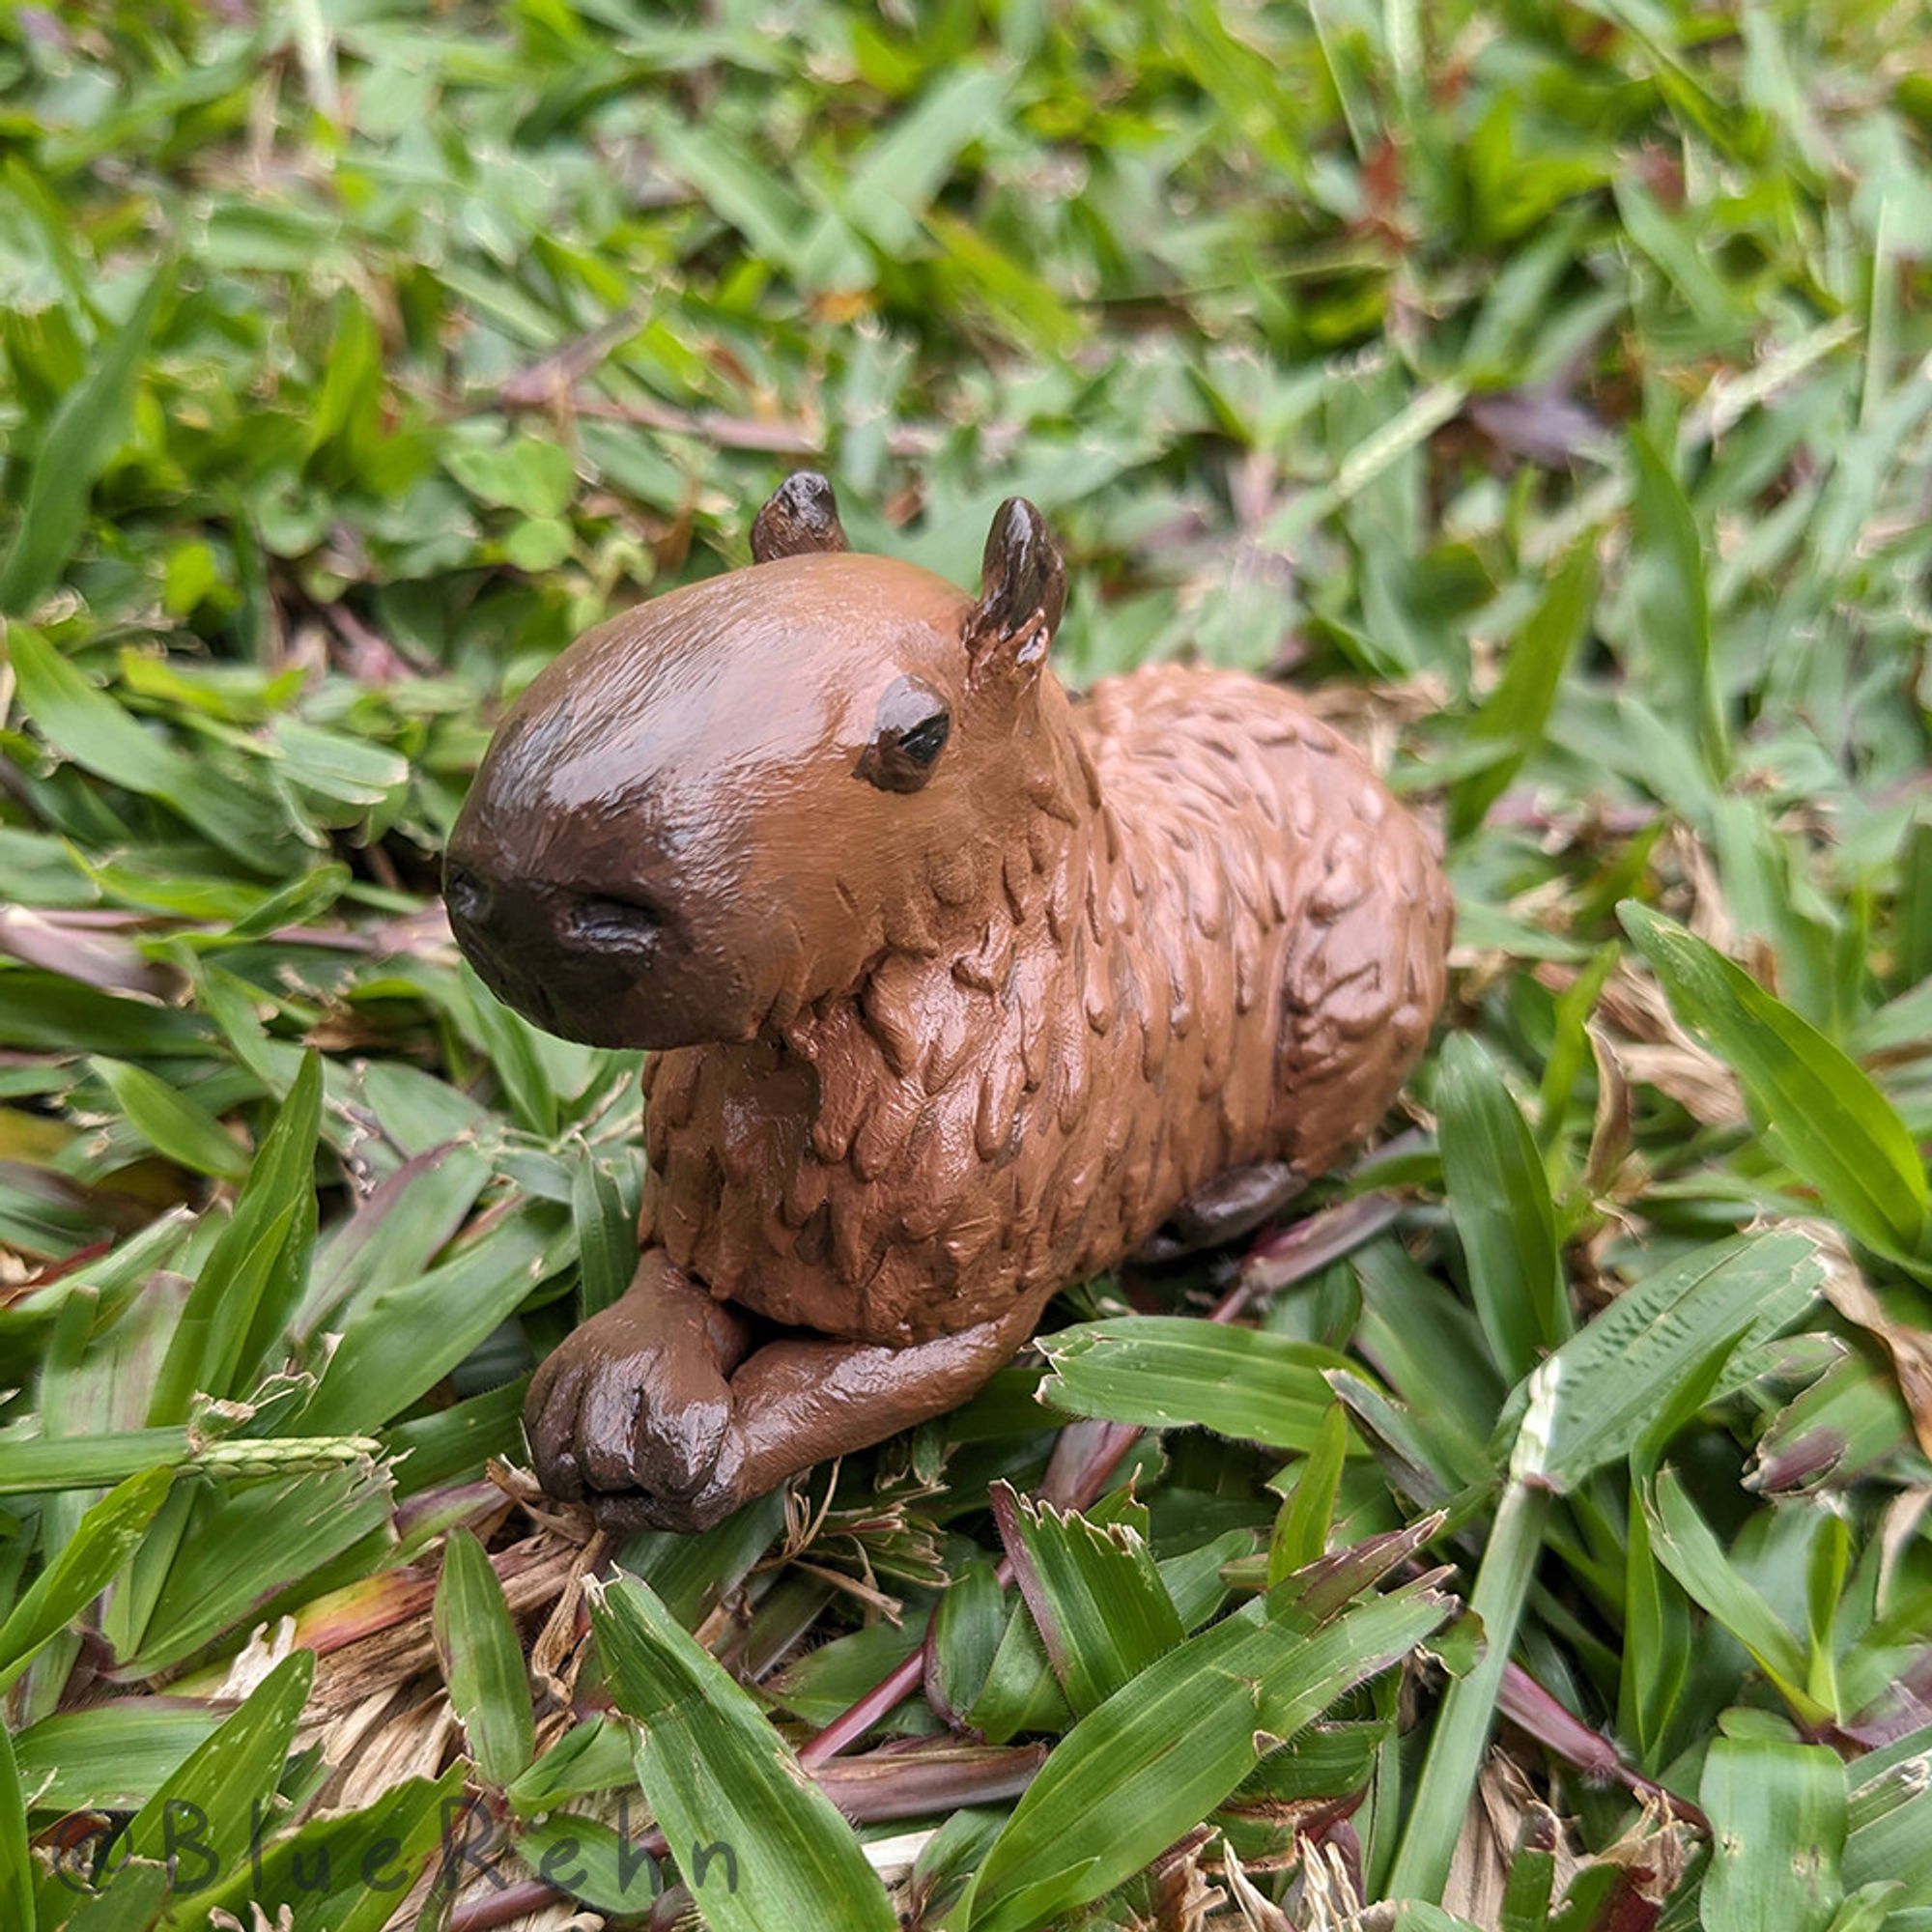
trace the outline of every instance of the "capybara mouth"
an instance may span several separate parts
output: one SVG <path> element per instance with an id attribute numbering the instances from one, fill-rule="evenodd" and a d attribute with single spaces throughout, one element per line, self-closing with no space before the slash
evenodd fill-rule
<path id="1" fill-rule="evenodd" d="M 526 959 L 511 964 L 486 947 L 464 943 L 463 951 L 493 996 L 532 1023 L 556 1036 L 582 1044 L 603 1047 L 624 1047 L 637 1044 L 620 1024 L 639 993 L 633 975 L 614 970 L 614 956 L 603 970 L 587 975 L 581 963 L 559 959 L 548 971 Z"/>

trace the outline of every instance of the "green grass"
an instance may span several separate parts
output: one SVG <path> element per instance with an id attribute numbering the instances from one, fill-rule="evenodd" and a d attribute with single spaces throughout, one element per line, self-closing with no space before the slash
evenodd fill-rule
<path id="1" fill-rule="evenodd" d="M 1932 789 L 1927 789 L 1932 469 L 1932 25 L 1916 4 L 1060 5 L 291 4 L 122 3 L 0 15 L 0 1924 L 123 1932 L 285 1910 L 296 1932 L 484 1925 L 555 1895 L 639 1911 L 642 1845 L 721 1928 L 1151 1926 L 1312 1927 L 1381 1898 L 1407 1931 L 1927 1932 L 1932 1926 Z M 1062 534 L 1072 590 L 1058 661 L 1070 681 L 1181 652 L 1290 678 L 1359 736 L 1446 834 L 1462 922 L 1450 1010 L 1395 1143 L 1237 1268 L 1068 1291 L 1044 1344 L 966 1409 L 695 1537 L 591 1550 L 520 1475 L 519 1396 L 534 1361 L 624 1281 L 639 1170 L 637 1062 L 535 1035 L 459 966 L 433 898 L 439 852 L 503 697 L 603 613 L 744 557 L 751 511 L 804 460 L 835 476 L 853 539 L 970 581 L 992 505 L 1029 495 Z M 410 1896 L 467 1788 L 513 1894 L 458 1861 L 459 1903 Z M 85 1900 L 102 1820 L 126 1821 L 126 1867 Z"/>

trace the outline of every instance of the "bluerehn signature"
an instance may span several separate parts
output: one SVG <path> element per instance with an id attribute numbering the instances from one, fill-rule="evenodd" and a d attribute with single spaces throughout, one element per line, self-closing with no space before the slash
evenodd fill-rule
<path id="1" fill-rule="evenodd" d="M 662 1868 L 631 1820 L 629 1799 L 619 1796 L 615 1822 L 582 1820 L 582 1835 L 552 1829 L 540 1840 L 520 1844 L 475 1801 L 453 1797 L 443 1802 L 432 1890 L 451 1897 L 477 1876 L 505 1891 L 514 1880 L 503 1869 L 511 1853 L 540 1880 L 560 1891 L 590 1897 L 608 1907 L 649 1904 L 666 1889 Z M 191 1897 L 222 1889 L 244 1867 L 258 1892 L 268 1884 L 270 1860 L 280 1862 L 282 1850 L 268 1841 L 278 1816 L 254 1804 L 245 1846 L 223 1845 L 213 1836 L 208 1812 L 188 1800 L 167 1799 L 162 1807 L 154 1861 L 166 1869 L 173 1896 Z M 346 1850 L 326 1843 L 288 1848 L 286 1868 L 276 1873 L 278 1891 L 332 1895 L 353 1890 L 403 1894 L 417 1881 L 430 1861 L 404 1862 L 401 1840 L 386 1835 Z M 128 1835 L 129 1821 L 80 1813 L 52 1834 L 55 1874 L 70 1890 L 90 1896 L 109 1893 L 136 1861 Z M 680 1869 L 693 1890 L 714 1888 L 735 1893 L 739 1878 L 737 1853 L 726 1841 L 694 1843 Z"/>

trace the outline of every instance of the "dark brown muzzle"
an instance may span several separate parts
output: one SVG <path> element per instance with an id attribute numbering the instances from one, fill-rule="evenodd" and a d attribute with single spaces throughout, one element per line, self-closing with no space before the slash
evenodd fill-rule
<path id="1" fill-rule="evenodd" d="M 596 1044 L 627 1044 L 613 1036 L 612 1023 L 631 1004 L 667 946 L 664 910 L 639 898 L 620 898 L 553 883 L 493 874 L 473 860 L 453 852 L 445 862 L 444 898 L 456 941 L 491 991 L 532 1021 L 564 1037 Z"/>

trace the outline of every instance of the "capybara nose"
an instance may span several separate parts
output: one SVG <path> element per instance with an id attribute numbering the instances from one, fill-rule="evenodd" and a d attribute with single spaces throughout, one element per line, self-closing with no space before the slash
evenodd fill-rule
<path id="1" fill-rule="evenodd" d="M 561 892 L 555 895 L 554 920 L 558 941 L 570 950 L 638 952 L 657 939 L 664 921 L 659 907 L 644 898 Z"/>
<path id="2" fill-rule="evenodd" d="M 471 861 L 452 858 L 445 862 L 444 897 L 454 932 L 467 952 L 502 956 L 539 970 L 546 960 L 557 966 L 581 964 L 602 953 L 635 954 L 655 940 L 663 922 L 658 908 L 643 898 L 590 893 L 542 880 L 494 874 Z"/>
<path id="3" fill-rule="evenodd" d="M 472 867 L 454 860 L 445 860 L 443 895 L 452 922 L 473 926 L 483 923 L 489 917 L 494 895 L 490 883 L 483 875 Z"/>
<path id="4" fill-rule="evenodd" d="M 525 880 L 500 876 L 470 860 L 445 857 L 443 895 L 452 930 L 463 952 L 482 970 L 486 960 L 517 960 L 554 954 L 558 946 L 554 896 L 551 890 Z"/>
<path id="5" fill-rule="evenodd" d="M 639 1031 L 654 1032 L 677 1019 L 683 953 L 671 902 L 649 899 L 626 883 L 620 896 L 489 870 L 469 857 L 446 864 L 445 895 L 453 937 L 483 983 L 496 997 L 539 1026 L 567 1038 L 609 1048 L 637 1044 Z"/>

